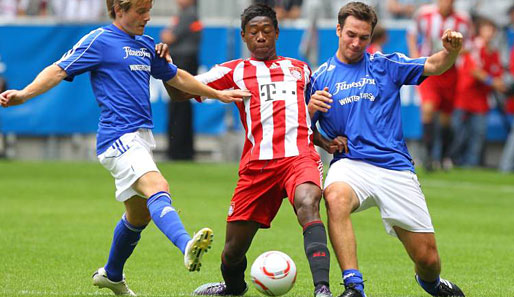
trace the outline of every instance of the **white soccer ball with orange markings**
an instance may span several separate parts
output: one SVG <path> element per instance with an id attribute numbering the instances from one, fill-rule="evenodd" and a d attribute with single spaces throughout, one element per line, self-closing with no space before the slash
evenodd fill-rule
<path id="1" fill-rule="evenodd" d="M 258 291 L 269 296 L 279 296 L 288 292 L 293 286 L 296 280 L 297 273 L 295 264 L 291 258 L 285 253 L 278 251 L 269 251 L 260 255 L 253 263 L 251 269 L 251 278 L 252 282 Z"/>

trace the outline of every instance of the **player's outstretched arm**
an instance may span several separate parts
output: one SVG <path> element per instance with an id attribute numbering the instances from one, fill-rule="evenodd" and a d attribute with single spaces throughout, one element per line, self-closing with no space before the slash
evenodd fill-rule
<path id="1" fill-rule="evenodd" d="M 442 36 L 442 40 L 444 49 L 438 52 L 427 58 L 425 63 L 423 75 L 426 76 L 435 75 L 439 75 L 443 73 L 447 70 L 454 64 L 457 57 L 462 48 L 463 42 L 463 35 L 459 32 L 454 31 L 447 29 Z"/>
<path id="2" fill-rule="evenodd" d="M 319 90 L 314 93 L 309 100 L 308 107 L 309 114 L 312 119 L 316 111 L 325 112 L 327 112 L 331 107 L 330 103 L 331 104 L 333 100 L 331 99 L 332 95 L 328 92 L 328 88 L 326 86 L 323 90 Z"/>
<path id="3" fill-rule="evenodd" d="M 190 74 L 184 70 L 178 69 L 177 75 L 170 80 L 166 82 L 169 85 L 189 94 L 210 98 L 215 98 L 225 103 L 236 102 L 240 102 L 244 97 L 248 97 L 252 95 L 248 91 L 238 90 L 230 90 L 222 91 L 216 90 L 202 83 L 197 80 Z"/>
<path id="4" fill-rule="evenodd" d="M 179 102 L 186 101 L 194 97 L 194 95 L 184 92 L 164 82 L 164 86 L 168 94 L 168 95 L 172 101 L 177 101 Z"/>
<path id="5" fill-rule="evenodd" d="M 6 107 L 23 104 L 27 100 L 46 92 L 55 86 L 63 80 L 67 75 L 63 69 L 56 65 L 50 65 L 40 72 L 33 82 L 26 87 L 22 90 L 8 90 L 0 94 L 0 104 L 2 107 Z"/>

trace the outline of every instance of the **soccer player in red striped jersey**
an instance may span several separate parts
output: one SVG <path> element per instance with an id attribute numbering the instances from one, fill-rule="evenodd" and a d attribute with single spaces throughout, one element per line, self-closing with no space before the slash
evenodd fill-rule
<path id="1" fill-rule="evenodd" d="M 275 11 L 270 7 L 260 4 L 254 4 L 245 9 L 241 17 L 241 35 L 251 54 L 250 58 L 230 61 L 216 66 L 206 73 L 196 76 L 200 81 L 218 90 L 233 89 L 249 90 L 252 95 L 237 104 L 246 135 L 239 171 L 239 179 L 230 206 L 227 219 L 226 240 L 222 255 L 221 271 L 225 282 L 204 284 L 195 290 L 194 295 L 243 295 L 247 290 L 247 285 L 244 280 L 244 273 L 247 266 L 246 253 L 249 248 L 253 238 L 259 228 L 268 228 L 282 203 L 283 198 L 287 197 L 294 208 L 299 223 L 303 229 L 305 252 L 309 262 L 315 288 L 314 296 L 321 297 L 332 296 L 329 289 L 329 251 L 327 247 L 326 231 L 319 214 L 319 203 L 321 199 L 322 170 L 323 166 L 313 144 L 313 133 L 310 128 L 310 119 L 305 102 L 304 94 L 310 79 L 311 70 L 306 63 L 290 58 L 277 56 L 276 47 L 279 31 Z M 175 90 L 169 90 L 171 97 L 175 100 L 190 98 L 187 94 L 181 94 Z"/>
<path id="2" fill-rule="evenodd" d="M 429 170 L 436 169 L 442 160 L 443 168 L 448 169 L 452 166 L 449 157 L 449 148 L 452 138 L 450 123 L 453 110 L 458 74 L 454 66 L 442 74 L 428 77 L 418 88 L 421 99 L 421 121 L 423 125 L 423 142 L 426 149 L 426 157 L 423 163 L 424 167 Z M 471 22 L 467 14 L 454 10 L 454 0 L 437 0 L 435 4 L 422 5 L 415 14 L 415 22 L 408 32 L 408 42 L 410 57 L 415 58 L 423 56 L 429 56 L 443 49 L 441 38 L 445 30 L 449 29 L 459 32 L 463 35 L 465 44 L 464 48 L 468 47 L 470 40 Z M 441 150 L 436 149 L 435 145 L 438 125 L 434 122 L 438 119 L 441 127 Z"/>

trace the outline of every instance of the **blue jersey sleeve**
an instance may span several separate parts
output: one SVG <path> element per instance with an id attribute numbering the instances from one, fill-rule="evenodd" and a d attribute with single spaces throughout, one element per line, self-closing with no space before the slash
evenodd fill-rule
<path id="1" fill-rule="evenodd" d="M 82 74 L 82 73 L 93 70 L 101 64 L 102 58 L 102 46 L 100 41 L 98 40 L 105 30 L 101 28 L 93 31 L 86 35 L 74 45 L 72 49 L 65 53 L 62 58 L 55 63 L 57 65 L 63 69 L 67 74 L 65 80 L 72 81 L 76 75 Z"/>
<path id="2" fill-rule="evenodd" d="M 385 55 L 377 53 L 375 58 L 383 58 L 384 65 L 391 77 L 395 84 L 399 86 L 404 85 L 417 85 L 421 83 L 424 79 L 423 74 L 424 70 L 424 66 L 427 58 L 424 57 L 413 59 L 410 58 L 401 53 L 396 53 Z"/>
<path id="3" fill-rule="evenodd" d="M 165 81 L 167 81 L 171 79 L 176 75 L 178 70 L 177 66 L 171 63 L 169 63 L 163 58 L 162 58 L 155 56 L 155 57 L 152 62 L 151 69 L 151 74 L 154 78 L 159 79 Z"/>

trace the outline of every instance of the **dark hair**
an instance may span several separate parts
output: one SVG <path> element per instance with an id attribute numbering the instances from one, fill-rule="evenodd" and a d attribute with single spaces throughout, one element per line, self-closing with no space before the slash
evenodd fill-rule
<path id="1" fill-rule="evenodd" d="M 476 29 L 477 31 L 480 27 L 488 25 L 493 27 L 496 29 L 498 29 L 498 25 L 491 19 L 486 17 L 480 16 L 479 16 L 476 22 Z"/>
<path id="2" fill-rule="evenodd" d="M 275 11 L 270 7 L 266 5 L 262 4 L 252 4 L 244 10 L 241 16 L 241 28 L 244 33 L 245 27 L 248 22 L 254 18 L 260 16 L 266 17 L 270 18 L 274 26 L 275 30 L 278 30 L 278 23 Z"/>
<path id="3" fill-rule="evenodd" d="M 371 24 L 372 29 L 372 33 L 378 21 L 376 13 L 372 7 L 361 2 L 350 2 L 342 7 L 339 11 L 338 16 L 338 22 L 341 27 L 343 27 L 346 20 L 348 16 L 352 16 L 362 21 L 365 21 Z"/>

